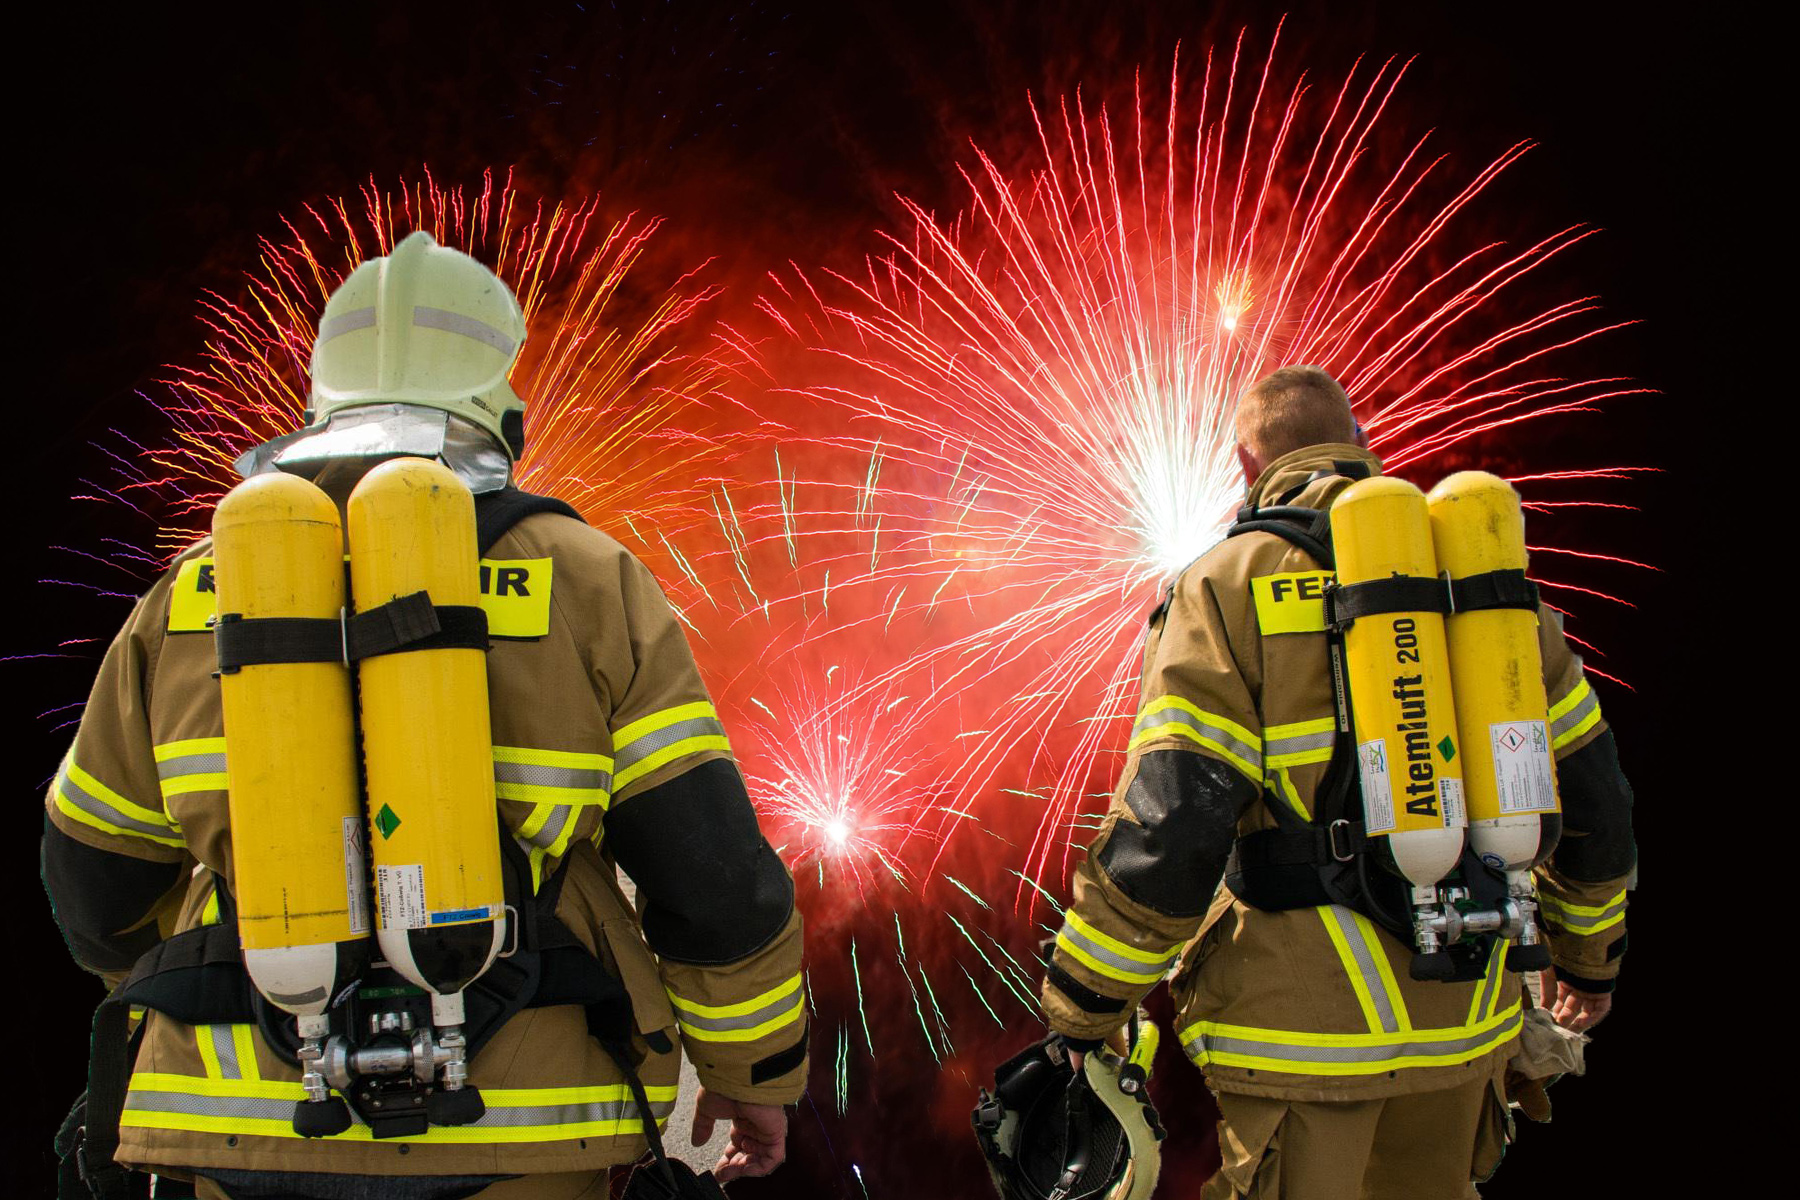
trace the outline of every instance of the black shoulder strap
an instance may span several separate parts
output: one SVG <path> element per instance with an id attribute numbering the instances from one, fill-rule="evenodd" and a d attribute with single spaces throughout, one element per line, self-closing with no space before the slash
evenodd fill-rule
<path id="1" fill-rule="evenodd" d="M 529 516 L 548 512 L 583 520 L 580 514 L 566 502 L 510 486 L 497 491 L 476 496 L 477 539 L 480 554 L 485 555 L 502 536 L 514 526 Z"/>
<path id="2" fill-rule="evenodd" d="M 1331 541 L 1328 510 L 1282 504 L 1265 507 L 1250 505 L 1240 509 L 1233 524 L 1227 530 L 1227 538 L 1253 532 L 1265 532 L 1280 537 L 1309 555 L 1327 570 L 1335 570 L 1335 556 Z"/>

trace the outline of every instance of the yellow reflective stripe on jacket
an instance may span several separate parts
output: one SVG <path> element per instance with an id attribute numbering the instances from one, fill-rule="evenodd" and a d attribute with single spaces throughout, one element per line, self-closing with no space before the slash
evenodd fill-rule
<path id="1" fill-rule="evenodd" d="M 1266 767 L 1272 770 L 1326 762 L 1330 760 L 1336 733 L 1336 717 L 1325 718 L 1283 725 L 1273 725 L 1265 727 L 1263 746 Z"/>
<path id="2" fill-rule="evenodd" d="M 1302 818 L 1311 822 L 1311 813 L 1300 797 L 1287 768 L 1276 768 L 1272 773 L 1272 781 L 1279 793 Z"/>
<path id="3" fill-rule="evenodd" d="M 183 740 L 156 745 L 153 751 L 161 792 L 165 800 L 173 796 L 204 791 L 227 790 L 226 740 L 222 737 Z"/>
<path id="4" fill-rule="evenodd" d="M 1583 936 L 1590 936 L 1618 924 L 1623 920 L 1627 901 L 1627 892 L 1622 890 L 1604 904 L 1597 906 L 1585 906 L 1563 901 L 1547 893 L 1540 893 L 1538 899 L 1540 907 L 1549 921 L 1568 933 Z"/>
<path id="5" fill-rule="evenodd" d="M 247 1024 L 193 1026 L 199 1053 L 208 1077 L 215 1080 L 261 1080 L 255 1057 L 253 1028 Z"/>
<path id="6" fill-rule="evenodd" d="M 1551 707 L 1548 713 L 1553 751 L 1559 750 L 1591 729 L 1602 718 L 1597 695 L 1592 690 L 1585 677 L 1581 677 L 1568 695 Z"/>
<path id="7" fill-rule="evenodd" d="M 614 732 L 615 769 L 613 785 L 616 792 L 663 766 L 688 755 L 711 750 L 729 751 L 730 747 L 713 705 L 708 702 L 695 702 L 660 711 L 633 722 Z"/>
<path id="8" fill-rule="evenodd" d="M 1338 954 L 1366 1020 L 1371 1033 L 1398 1033 L 1412 1029 L 1410 1019 L 1399 987 L 1384 949 L 1372 924 L 1365 917 L 1341 906 L 1331 905 L 1317 909 Z"/>
<path id="9" fill-rule="evenodd" d="M 1141 712 L 1135 724 L 1128 748 L 1133 751 L 1150 741 L 1169 736 L 1183 737 L 1213 751 L 1244 773 L 1260 786 L 1263 781 L 1262 738 L 1222 715 L 1207 712 L 1181 697 L 1165 695 L 1150 702 Z"/>
<path id="10" fill-rule="evenodd" d="M 1056 946 L 1098 974 L 1134 986 L 1148 986 L 1161 980 L 1179 953 L 1179 944 L 1161 953 L 1145 951 L 1109 936 L 1088 923 L 1072 909 L 1065 913 L 1065 923 L 1056 938 Z"/>
<path id="11" fill-rule="evenodd" d="M 185 845 L 178 828 L 164 812 L 149 809 L 132 802 L 106 786 L 76 764 L 71 756 L 65 758 L 53 785 L 56 806 L 65 816 L 106 833 L 135 837 L 177 849 Z"/>
<path id="12" fill-rule="evenodd" d="M 1522 1023 L 1521 1002 L 1516 1000 L 1502 1012 L 1476 1023 L 1459 1027 L 1366 1034 L 1323 1034 L 1247 1027 L 1204 1021 L 1188 1026 L 1180 1035 L 1185 1052 L 1199 1067 L 1214 1064 L 1283 1073 L 1336 1076 L 1371 1075 L 1404 1068 L 1454 1065 L 1479 1057 L 1517 1036 Z"/>
<path id="13" fill-rule="evenodd" d="M 676 1010 L 677 1021 L 683 1033 L 694 1040 L 716 1042 L 745 1042 L 755 1040 L 785 1026 L 800 1021 L 804 1011 L 803 977 L 798 973 L 782 984 L 752 999 L 728 1005 L 707 1005 L 685 999 L 671 990 L 668 995 Z"/>
<path id="14" fill-rule="evenodd" d="M 295 1102 L 305 1098 L 299 1082 L 204 1078 L 163 1073 L 133 1072 L 121 1119 L 121 1127 L 296 1138 L 292 1122 Z M 383 1139 L 403 1143 L 497 1144 L 624 1136 L 644 1132 L 641 1116 L 626 1084 L 585 1087 L 529 1089 L 481 1088 L 487 1112 L 469 1126 L 432 1126 L 424 1134 Z M 674 1108 L 677 1087 L 646 1087 L 656 1124 L 663 1125 Z M 371 1129 L 352 1112 L 352 1127 L 328 1140 L 372 1141 Z"/>
<path id="15" fill-rule="evenodd" d="M 1496 938 L 1481 984 L 1475 989 L 1467 1019 L 1468 1023 L 1472 1025 L 1492 1015 L 1501 993 L 1501 984 L 1505 976 L 1504 963 L 1509 940 L 1502 938 Z"/>
<path id="16" fill-rule="evenodd" d="M 535 808 L 517 830 L 518 838 L 530 848 L 554 857 L 564 854 L 576 824 L 577 808 L 588 807 L 609 808 L 611 797 L 613 760 L 606 755 L 497 745 L 493 749 L 496 796 L 501 800 L 532 804 Z"/>

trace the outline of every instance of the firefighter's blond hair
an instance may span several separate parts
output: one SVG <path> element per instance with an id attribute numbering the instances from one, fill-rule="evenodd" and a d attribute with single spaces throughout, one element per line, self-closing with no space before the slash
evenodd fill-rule
<path id="1" fill-rule="evenodd" d="M 1314 366 L 1299 365 L 1280 368 L 1249 388 L 1241 395 L 1234 418 L 1238 443 L 1264 464 L 1299 449 L 1321 443 L 1354 443 L 1357 427 L 1346 392 L 1325 370 Z"/>

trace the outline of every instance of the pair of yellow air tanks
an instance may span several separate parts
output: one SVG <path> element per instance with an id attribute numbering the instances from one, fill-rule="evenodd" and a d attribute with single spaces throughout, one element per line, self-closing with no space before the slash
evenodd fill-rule
<path id="1" fill-rule="evenodd" d="M 430 996 L 436 1040 L 408 1027 L 381 1053 L 337 1047 L 336 1087 L 357 1070 L 409 1072 L 452 1093 L 465 1082 L 462 991 L 490 966 L 502 942 L 504 908 L 484 649 L 468 645 L 434 648 L 428 639 L 354 662 L 349 632 L 337 661 L 264 662 L 221 669 L 235 902 L 245 966 L 259 993 L 297 1019 L 304 1086 L 312 1103 L 326 1102 L 328 1007 L 372 961 L 371 932 L 387 965 Z M 478 559 L 473 497 L 451 471 L 430 459 L 402 458 L 377 466 L 362 479 L 347 502 L 347 537 L 334 501 L 306 479 L 275 473 L 250 478 L 227 495 L 214 513 L 214 571 L 221 627 L 240 621 L 352 629 L 352 617 L 424 592 L 431 606 L 478 606 Z M 306 1132 L 336 1133 L 349 1123 L 341 1101 L 332 1101 L 338 1117 Z M 366 889 L 372 877 L 376 896 L 372 930 Z M 351 602 L 346 603 L 346 548 Z"/>
<path id="2" fill-rule="evenodd" d="M 1444 947 L 1468 933 L 1496 933 L 1517 942 L 1508 960 L 1518 970 L 1549 965 L 1535 928 L 1531 869 L 1552 850 L 1561 827 L 1535 607 L 1524 574 L 1527 562 L 1520 497 L 1504 479 L 1472 470 L 1448 476 L 1427 495 L 1403 480 L 1382 476 L 1357 481 L 1329 509 L 1338 585 L 1348 596 L 1360 585 L 1386 585 L 1388 602 L 1353 620 L 1344 634 L 1343 669 L 1348 685 L 1367 836 L 1384 841 L 1394 866 L 1412 886 L 1415 977 L 1444 977 L 1449 972 Z M 1438 887 L 1463 858 L 1465 839 L 1478 858 L 1507 879 L 1507 897 L 1492 909 L 1474 910 L 1464 889 Z"/>

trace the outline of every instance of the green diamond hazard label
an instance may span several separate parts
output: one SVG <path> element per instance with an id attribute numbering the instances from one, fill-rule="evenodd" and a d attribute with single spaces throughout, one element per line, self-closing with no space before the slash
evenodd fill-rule
<path id="1" fill-rule="evenodd" d="M 374 821 L 375 826 L 384 838 L 390 838 L 394 830 L 401 824 L 401 820 L 388 805 L 384 804 L 380 811 L 376 815 Z"/>
<path id="2" fill-rule="evenodd" d="M 1446 763 L 1454 759 L 1456 751 L 1455 746 L 1450 736 L 1446 735 L 1436 746 Z"/>

